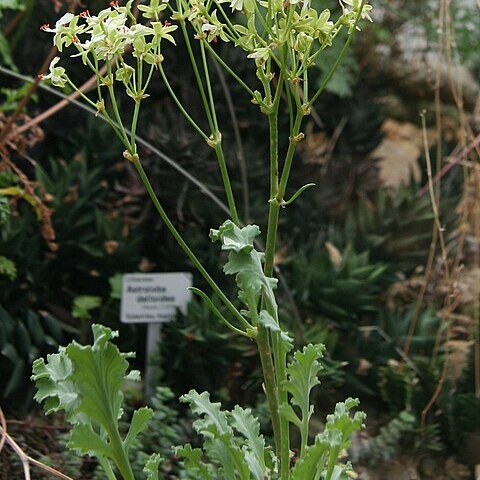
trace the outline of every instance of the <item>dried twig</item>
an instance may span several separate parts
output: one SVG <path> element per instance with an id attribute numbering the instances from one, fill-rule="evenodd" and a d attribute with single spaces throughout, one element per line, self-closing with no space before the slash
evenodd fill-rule
<path id="1" fill-rule="evenodd" d="M 30 465 L 35 466 L 63 480 L 75 480 L 70 477 L 55 469 L 31 457 L 27 454 L 24 451 L 7 432 L 7 424 L 2 410 L 0 406 L 0 453 L 5 442 L 8 444 L 19 458 L 22 464 L 24 473 L 24 480 L 31 480 Z"/>
<path id="2" fill-rule="evenodd" d="M 30 100 L 32 96 L 38 88 L 41 78 L 37 76 L 34 82 L 31 86 L 28 91 L 18 104 L 15 110 L 12 115 L 10 115 L 7 121 L 4 125 L 2 131 L 0 131 L 0 146 L 6 141 L 10 132 L 11 128 L 26 106 Z M 45 59 L 40 69 L 39 74 L 45 71 L 57 52 L 56 47 L 53 47 L 50 51 L 48 55 Z"/>

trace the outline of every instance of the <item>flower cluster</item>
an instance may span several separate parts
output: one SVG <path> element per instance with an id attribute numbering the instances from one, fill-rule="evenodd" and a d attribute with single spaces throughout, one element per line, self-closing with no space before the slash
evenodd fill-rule
<path id="1" fill-rule="evenodd" d="M 327 8 L 320 12 L 310 6 L 310 0 L 179 0 L 183 10 L 175 12 L 174 18 L 186 18 L 191 22 L 197 33 L 196 38 L 210 42 L 217 41 L 217 37 L 224 41 L 232 41 L 247 53 L 247 57 L 253 59 L 259 69 L 265 69 L 266 62 L 273 61 L 281 68 L 286 68 L 289 72 L 289 79 L 299 78 L 304 71 L 314 64 L 320 52 L 330 46 L 341 28 L 345 26 L 351 29 L 357 24 L 358 18 L 371 20 L 369 13 L 373 7 L 362 0 L 339 0 L 342 11 L 341 16 L 334 22 L 330 20 L 332 14 Z M 223 3 L 228 3 L 232 11 L 240 14 L 229 15 L 223 8 Z"/>
<path id="2" fill-rule="evenodd" d="M 117 68 L 115 79 L 129 85 L 134 69 L 125 62 L 124 55 L 127 51 L 131 51 L 132 56 L 143 62 L 152 65 L 160 63 L 163 58 L 160 52 L 161 41 L 165 40 L 174 44 L 174 39 L 171 33 L 178 27 L 160 20 L 160 13 L 167 8 L 167 3 L 159 0 L 153 0 L 147 5 L 139 5 L 142 16 L 149 21 L 148 26 L 138 23 L 131 10 L 133 0 L 129 0 L 125 6 L 119 6 L 117 2 L 111 2 L 110 7 L 101 11 L 96 15 L 91 15 L 88 10 L 78 15 L 67 13 L 58 20 L 52 29 L 48 24 L 40 28 L 44 31 L 54 33 L 53 43 L 61 53 L 64 48 L 73 45 L 78 52 L 71 57 L 80 56 L 82 61 L 97 73 L 99 61 L 114 62 Z M 64 68 L 56 66 L 59 61 L 59 57 L 55 57 L 50 66 L 50 73 L 42 77 L 51 80 L 54 85 L 63 87 L 68 80 Z"/>

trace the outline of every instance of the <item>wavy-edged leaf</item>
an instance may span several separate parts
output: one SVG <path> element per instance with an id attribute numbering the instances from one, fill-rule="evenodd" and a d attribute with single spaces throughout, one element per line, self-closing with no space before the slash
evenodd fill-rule
<path id="1" fill-rule="evenodd" d="M 73 369 L 73 364 L 66 354 L 64 349 L 60 349 L 60 353 L 47 355 L 47 363 L 42 359 L 35 360 L 32 368 L 33 372 L 32 379 L 36 382 L 37 392 L 34 398 L 40 403 L 44 402 L 44 407 L 47 414 L 64 410 L 68 421 L 73 416 L 80 401 L 78 395 L 74 382 L 72 381 Z"/>
<path id="2" fill-rule="evenodd" d="M 291 480 L 312 480 L 317 478 L 317 472 L 323 471 L 329 455 L 330 445 L 327 441 L 319 436 L 317 436 L 314 444 L 307 448 L 302 458 L 298 461 L 296 463 L 292 471 Z"/>
<path id="3" fill-rule="evenodd" d="M 203 418 L 195 421 L 194 426 L 199 434 L 209 433 L 209 427 L 213 426 L 220 436 L 221 435 L 228 433 L 232 434 L 232 429 L 228 424 L 225 412 L 221 411 L 221 404 L 217 402 L 213 404 L 210 400 L 210 396 L 208 392 L 203 392 L 200 394 L 194 390 L 190 390 L 188 393 L 180 397 L 180 402 L 189 403 L 191 408 L 192 412 L 203 417 Z"/>
<path id="4" fill-rule="evenodd" d="M 193 425 L 196 431 L 204 437 L 204 449 L 209 458 L 218 464 L 222 474 L 221 478 L 225 480 L 250 480 L 250 471 L 243 452 L 234 437 L 232 428 L 229 424 L 227 414 L 220 409 L 220 403 L 212 403 L 208 392 L 198 393 L 193 389 L 189 393 L 180 397 L 180 401 L 189 403 L 191 407 L 192 412 L 203 417 L 196 420 Z"/>
<path id="5" fill-rule="evenodd" d="M 195 475 L 199 480 L 212 480 L 216 479 L 214 468 L 211 464 L 206 464 L 202 462 L 203 451 L 197 448 L 193 449 L 190 444 L 180 447 L 176 447 L 175 453 L 178 457 L 183 458 L 186 470 Z"/>
<path id="6" fill-rule="evenodd" d="M 286 332 L 282 330 L 280 326 L 270 314 L 265 310 L 261 310 L 258 318 L 258 322 L 266 328 L 273 332 L 278 334 L 284 348 L 287 353 L 293 346 L 293 338 Z"/>
<path id="7" fill-rule="evenodd" d="M 127 451 L 137 434 L 143 430 L 152 415 L 151 409 L 143 408 L 134 413 L 130 429 L 124 442 L 121 441 L 118 424 L 122 411 L 121 407 L 123 398 L 121 387 L 127 377 L 128 359 L 132 354 L 121 353 L 111 341 L 118 334 L 101 325 L 92 325 L 94 340 L 92 346 L 83 346 L 73 342 L 65 348 L 60 348 L 59 353 L 47 356 L 47 364 L 41 358 L 34 362 L 32 379 L 36 381 L 38 391 L 35 397 L 39 402 L 44 402 L 47 413 L 64 410 L 66 414 L 66 418 L 73 426 L 68 446 L 83 454 L 87 454 L 98 457 L 101 465 L 105 468 L 111 468 L 108 459 L 112 459 L 125 479 L 132 476 L 131 468 L 127 461 Z"/>
<path id="8" fill-rule="evenodd" d="M 146 480 L 158 480 L 158 469 L 160 464 L 162 460 L 162 458 L 160 454 L 152 454 L 149 458 L 143 470 L 146 475 Z"/>
<path id="9" fill-rule="evenodd" d="M 258 419 L 252 415 L 251 409 L 244 409 L 240 406 L 236 405 L 229 415 L 231 419 L 232 426 L 245 437 L 246 443 L 243 448 L 246 461 L 255 480 L 262 480 L 267 477 L 268 473 L 265 461 L 265 442 L 262 434 L 260 436 L 260 427 Z"/>
<path id="10" fill-rule="evenodd" d="M 128 450 L 133 444 L 138 434 L 145 430 L 147 426 L 153 415 L 153 410 L 147 407 L 142 407 L 134 412 L 132 418 L 129 430 L 123 442 L 125 449 Z"/>
<path id="11" fill-rule="evenodd" d="M 215 438 L 206 438 L 204 445 L 205 451 L 211 459 L 217 462 L 220 467 L 221 478 L 225 480 L 250 480 L 250 471 L 246 462 L 243 451 L 235 444 L 232 434 L 225 434 Z"/>
<path id="12" fill-rule="evenodd" d="M 222 250 L 233 250 L 238 253 L 248 253 L 254 249 L 253 241 L 260 233 L 260 228 L 256 225 L 248 225 L 242 228 L 237 227 L 231 220 L 227 220 L 220 226 L 218 230 L 212 229 L 210 231 L 210 237 L 212 242 L 219 241 L 222 243 Z"/>
<path id="13" fill-rule="evenodd" d="M 222 242 L 222 250 L 229 250 L 228 260 L 223 269 L 226 274 L 236 275 L 235 280 L 239 289 L 239 298 L 246 305 L 250 311 L 256 310 L 260 296 L 262 292 L 272 308 L 276 311 L 277 305 L 273 291 L 277 285 L 277 280 L 266 276 L 263 271 L 262 264 L 264 254 L 255 250 L 253 242 L 255 238 L 260 232 L 259 228 L 255 225 L 251 225 L 241 228 L 237 227 L 231 220 L 227 220 L 216 230 L 211 228 L 210 237 L 213 242 L 218 241 Z"/>
<path id="14" fill-rule="evenodd" d="M 348 448 L 350 444 L 349 441 L 352 433 L 363 428 L 366 415 L 364 412 L 358 411 L 352 417 L 350 414 L 351 409 L 356 408 L 359 404 L 359 399 L 348 398 L 343 402 L 337 403 L 333 414 L 327 416 L 326 430 L 330 431 L 337 430 L 341 432 L 343 445 L 342 448 Z"/>
<path id="15" fill-rule="evenodd" d="M 102 456 L 111 458 L 113 454 L 112 450 L 105 439 L 93 430 L 91 423 L 78 424 L 71 430 L 69 439 L 67 445 L 69 448 L 75 450 L 79 455 Z"/>
<path id="16" fill-rule="evenodd" d="M 280 410 L 282 414 L 286 415 L 289 420 L 292 421 L 292 415 L 296 415 L 301 423 L 308 422 L 313 412 L 313 405 L 310 405 L 310 394 L 313 387 L 319 384 L 318 374 L 322 367 L 318 361 L 323 355 L 325 347 L 319 344 L 317 345 L 310 344 L 304 347 L 302 351 L 299 350 L 294 353 L 294 358 L 287 368 L 287 381 L 283 384 L 283 388 L 291 394 L 290 405 L 282 404 Z M 301 417 L 295 413 L 291 405 L 296 406 L 300 409 Z M 299 422 L 294 422 L 297 426 Z"/>
<path id="17" fill-rule="evenodd" d="M 98 423 L 108 431 L 116 427 L 117 421 L 120 416 L 123 397 L 121 389 L 128 367 L 127 358 L 132 357 L 132 354 L 121 353 L 115 345 L 109 341 L 119 334 L 101 325 L 92 325 L 94 339 L 93 346 L 82 346 L 74 341 L 65 348 L 65 352 L 74 365 L 74 372 L 72 376 L 77 391 L 81 400 L 79 411 Z"/>

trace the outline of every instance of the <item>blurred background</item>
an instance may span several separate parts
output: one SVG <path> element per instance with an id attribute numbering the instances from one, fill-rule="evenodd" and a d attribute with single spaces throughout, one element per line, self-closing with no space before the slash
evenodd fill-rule
<path id="1" fill-rule="evenodd" d="M 328 346 L 321 387 L 315 391 L 316 428 L 320 430 L 326 413 L 345 395 L 359 397 L 367 414 L 367 430 L 355 437 L 349 454 L 361 479 L 418 479 L 453 480 L 474 478 L 475 466 L 480 464 L 480 70 L 480 6 L 477 0 L 373 1 L 373 22 L 356 36 L 342 64 L 304 125 L 305 138 L 296 157 L 290 191 L 310 181 L 317 184 L 282 212 L 276 260 L 280 275 L 279 296 L 281 320 L 299 345 L 319 341 Z M 0 401 L 10 431 L 29 454 L 48 462 L 76 478 L 101 478 L 92 459 L 78 459 L 65 450 L 65 427 L 60 417 L 45 418 L 33 402 L 34 389 L 29 379 L 33 360 L 52 352 L 73 339 L 88 343 L 91 323 L 99 322 L 120 331 L 119 348 L 137 351 L 136 368 L 145 368 L 145 326 L 119 323 L 121 275 L 125 273 L 191 271 L 196 287 L 206 287 L 157 216 L 132 165 L 122 158 L 122 147 L 107 124 L 74 104 L 61 103 L 70 90 L 50 90 L 36 80 L 57 53 L 40 25 L 55 22 L 64 12 L 97 11 L 108 6 L 97 0 L 0 0 Z M 191 389 L 206 390 L 228 407 L 236 403 L 248 404 L 264 419 L 267 409 L 261 394 L 260 368 L 254 344 L 227 331 L 203 303 L 195 299 L 175 320 L 163 326 L 160 353 L 150 360 L 158 388 L 152 400 L 156 421 L 131 454 L 137 458 L 159 450 L 165 458 L 163 479 L 179 478 L 178 466 L 169 446 L 191 440 L 191 419 L 175 398 Z M 223 261 L 207 234 L 228 216 L 204 191 L 208 191 L 224 202 L 220 175 L 210 148 L 197 136 L 177 110 L 158 75 L 143 106 L 139 124 L 140 154 L 158 195 L 171 214 L 175 224 L 218 283 L 235 297 L 234 283 L 221 272 Z M 268 125 L 247 96 L 212 61 L 211 70 L 226 154 L 242 219 L 265 228 L 268 196 Z M 199 124 L 205 120 L 184 49 L 167 50 L 165 68 L 175 90 Z M 255 81 L 255 72 L 243 53 L 219 42 L 215 48 L 245 78 Z M 0 455 L 0 479 L 24 478 L 20 463 L 5 447 Z M 343 47 L 339 42 L 325 53 L 311 78 L 319 85 Z M 126 393 L 132 407 L 142 401 L 142 391 L 132 387 Z M 73 71 L 77 85 L 89 80 L 88 72 L 76 67 Z M 340 9 L 334 0 L 313 0 L 314 7 Z M 279 130 L 286 131 L 290 119 L 285 111 Z M 174 166 L 185 168 L 197 182 L 185 176 Z M 120 107 L 129 110 L 131 102 L 122 98 Z"/>

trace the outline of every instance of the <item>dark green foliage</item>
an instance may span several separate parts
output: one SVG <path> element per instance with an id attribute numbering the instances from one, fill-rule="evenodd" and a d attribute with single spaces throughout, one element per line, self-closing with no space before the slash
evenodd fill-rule
<path id="1" fill-rule="evenodd" d="M 345 230 L 346 238 L 353 242 L 357 249 L 368 249 L 371 253 L 372 258 L 386 260 L 396 264 L 399 269 L 411 271 L 416 267 L 425 263 L 432 235 L 433 217 L 432 209 L 428 195 L 418 198 L 414 189 L 405 186 L 401 186 L 394 190 L 378 190 L 374 200 L 360 199 L 358 207 L 348 215 Z"/>
<path id="2" fill-rule="evenodd" d="M 371 464 L 388 461 L 405 453 L 415 456 L 420 456 L 442 450 L 438 426 L 427 427 L 426 431 L 422 431 L 415 416 L 406 411 L 402 411 L 384 426 L 380 428 L 379 433 L 368 441 L 367 445 L 356 454 Z"/>
<path id="3" fill-rule="evenodd" d="M 45 312 L 37 313 L 29 309 L 12 316 L 0 303 L 0 370 L 2 374 L 2 381 L 0 387 L 0 397 L 12 397 L 19 400 L 18 406 L 27 406 L 32 398 L 33 387 L 29 381 L 32 362 L 41 355 L 56 350 L 64 338 L 61 323 L 51 315 Z"/>
<path id="4" fill-rule="evenodd" d="M 396 366 L 390 365 L 379 368 L 379 386 L 380 396 L 391 413 L 395 415 L 399 413 L 410 405 L 411 400 L 413 376 L 409 366 L 398 364 Z"/>
<path id="5" fill-rule="evenodd" d="M 436 387 L 438 371 L 437 364 L 434 369 L 430 365 L 430 358 L 440 320 L 432 309 L 420 311 L 410 348 L 409 362 L 404 364 L 403 351 L 414 314 L 414 306 L 406 310 L 382 310 L 370 320 L 371 324 L 358 333 L 350 331 L 347 342 L 341 345 L 337 350 L 343 347 L 341 354 L 351 362 L 346 383 L 369 395 L 375 395 L 379 393 L 392 413 L 397 413 L 401 410 L 412 407 L 414 411 L 421 412 Z M 370 365 L 367 372 L 360 376 L 353 373 L 359 368 L 359 359 L 365 359 Z M 413 392 L 412 382 L 417 386 Z"/>
<path id="6" fill-rule="evenodd" d="M 223 325 L 211 311 L 205 302 L 194 300 L 189 304 L 186 316 L 178 312 L 176 321 L 164 325 L 161 346 L 161 370 L 160 383 L 169 385 L 178 397 L 192 388 L 218 392 L 222 399 L 228 401 L 233 395 L 236 399 L 240 395 L 250 394 L 255 399 L 256 391 L 238 391 L 239 388 L 245 388 L 247 384 L 257 384 L 259 372 L 255 353 L 255 345 L 250 341 L 241 341 Z"/>
<path id="7" fill-rule="evenodd" d="M 416 358 L 420 357 L 429 358 L 433 349 L 438 329 L 441 325 L 441 321 L 436 312 L 432 309 L 426 309 L 419 312 L 415 327 L 410 344 L 410 351 Z M 405 310 L 399 309 L 391 311 L 387 310 L 381 311 L 379 315 L 379 325 L 390 339 L 389 346 L 391 348 L 395 346 L 401 349 L 405 346 L 411 325 L 414 320 L 415 309 L 413 306 Z M 392 358 L 397 358 L 397 355 L 392 353 Z"/>
<path id="8" fill-rule="evenodd" d="M 52 223 L 56 236 L 55 242 L 58 248 L 50 250 L 42 234 L 36 213 L 27 202 L 12 200 L 11 215 L 9 205 L 5 197 L 0 196 L 0 214 L 3 224 L 0 230 L 0 303 L 14 326 L 13 331 L 22 332 L 31 328 L 31 315 L 35 315 L 43 326 L 46 318 L 56 322 L 70 336 L 79 332 L 80 322 L 71 313 L 75 297 L 96 294 L 101 301 L 102 308 L 97 312 L 103 322 L 118 325 L 118 301 L 110 297 L 109 279 L 116 273 L 135 270 L 140 259 L 140 233 L 132 229 L 126 214 L 118 203 L 119 195 L 107 187 L 124 179 L 124 172 L 115 170 L 115 163 L 106 169 L 104 163 L 111 160 L 106 149 L 106 156 L 99 159 L 87 141 L 82 148 L 73 137 L 69 137 L 77 154 L 70 161 L 52 160 L 37 166 L 30 174 L 38 183 L 37 194 L 53 210 Z M 11 395 L 14 390 L 26 385 L 29 374 L 29 362 L 36 357 L 49 353 L 57 344 L 58 336 L 51 333 L 48 327 L 38 333 L 34 343 L 36 353 L 18 357 L 24 359 L 16 363 L 15 356 L 11 352 L 9 363 L 4 365 L 7 373 L 15 366 L 15 389 L 7 381 L 3 381 L 2 395 Z M 3 171 L 0 177 L 0 189 L 18 185 L 18 177 Z M 123 336 L 130 341 L 127 349 L 137 348 L 135 342 L 136 336 L 130 328 L 130 335 Z M 18 345 L 9 332 L 6 342 L 16 351 Z M 64 153 L 70 155 L 69 145 L 63 144 Z M 28 402 L 29 394 L 27 390 L 23 398 Z M 92 136 L 101 135 L 101 127 Z M 3 354 L 2 362 L 6 361 Z"/>
<path id="9" fill-rule="evenodd" d="M 149 403 L 154 413 L 148 429 L 139 437 L 138 444 L 133 446 L 130 454 L 134 458 L 133 465 L 134 473 L 139 473 L 145 464 L 145 459 L 154 453 L 159 453 L 164 460 L 161 465 L 160 470 L 165 475 L 178 474 L 178 466 L 176 456 L 175 458 L 172 446 L 183 444 L 188 439 L 189 429 L 189 421 L 180 417 L 177 406 L 177 399 L 171 390 L 167 387 L 157 387 L 154 395 Z M 135 478 L 141 478 L 140 475 Z"/>
<path id="10" fill-rule="evenodd" d="M 447 412 L 449 439 L 452 444 L 461 449 L 464 443 L 466 436 L 470 433 L 480 430 L 480 399 L 473 393 L 456 393 L 448 397 L 449 403 Z"/>
<path id="11" fill-rule="evenodd" d="M 292 262 L 292 272 L 291 285 L 294 285 L 296 299 L 316 315 L 320 315 L 344 325 L 349 324 L 357 325 L 363 315 L 375 312 L 377 297 L 381 289 L 382 277 L 386 270 L 387 266 L 381 263 L 370 263 L 368 251 L 358 255 L 350 244 L 341 254 L 335 250 L 335 254 L 330 247 L 330 254 L 325 248 L 318 252 L 302 253 Z"/>

